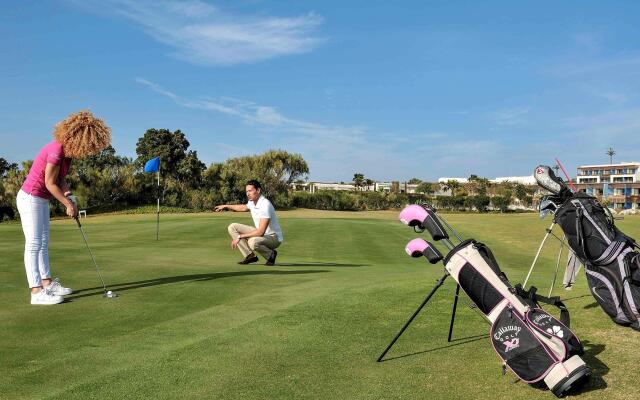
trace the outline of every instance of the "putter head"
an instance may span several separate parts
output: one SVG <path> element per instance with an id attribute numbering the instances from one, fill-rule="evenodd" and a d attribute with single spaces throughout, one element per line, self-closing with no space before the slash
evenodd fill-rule
<path id="1" fill-rule="evenodd" d="M 416 258 L 423 256 L 432 264 L 435 264 L 442 260 L 443 258 L 442 254 L 430 243 L 420 238 L 411 240 L 405 247 L 405 252 L 410 256 Z"/>
<path id="2" fill-rule="evenodd" d="M 409 226 L 414 227 L 415 232 L 423 232 L 424 230 L 428 230 L 434 241 L 435 240 L 449 239 L 449 236 L 444 227 L 443 227 L 436 214 L 432 209 L 413 204 L 404 208 L 400 214 L 399 218 L 401 222 Z"/>
<path id="3" fill-rule="evenodd" d="M 110 291 L 107 291 L 104 295 L 103 293 L 103 297 L 110 298 L 114 298 L 119 296 L 114 292 Z"/>
<path id="4" fill-rule="evenodd" d="M 571 193 L 571 191 L 565 182 L 561 178 L 557 177 L 553 171 L 549 166 L 544 165 L 540 165 L 535 168 L 533 175 L 535 179 L 539 186 L 552 193 L 552 195 L 559 196 L 562 198 L 568 197 Z"/>

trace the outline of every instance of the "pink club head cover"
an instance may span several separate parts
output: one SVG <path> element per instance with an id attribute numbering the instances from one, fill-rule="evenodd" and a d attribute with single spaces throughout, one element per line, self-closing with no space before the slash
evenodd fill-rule
<path id="1" fill-rule="evenodd" d="M 424 253 L 424 251 L 430 246 L 425 240 L 420 238 L 417 238 L 412 240 L 406 245 L 405 250 L 408 255 L 412 257 L 421 257 Z"/>
<path id="2" fill-rule="evenodd" d="M 409 205 L 402 210 L 399 216 L 400 221 L 405 224 L 410 226 L 414 226 L 422 224 L 428 216 L 427 211 L 423 207 L 413 204 L 415 205 Z"/>

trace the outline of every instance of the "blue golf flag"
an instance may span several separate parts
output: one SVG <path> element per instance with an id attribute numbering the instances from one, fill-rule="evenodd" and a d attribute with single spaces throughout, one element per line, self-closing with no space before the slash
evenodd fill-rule
<path id="1" fill-rule="evenodd" d="M 149 173 L 158 172 L 160 168 L 160 157 L 155 157 L 146 163 L 144 168 L 144 172 Z"/>

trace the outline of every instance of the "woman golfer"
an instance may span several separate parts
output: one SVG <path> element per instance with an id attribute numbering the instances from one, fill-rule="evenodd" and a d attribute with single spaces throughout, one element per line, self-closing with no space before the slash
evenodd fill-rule
<path id="1" fill-rule="evenodd" d="M 25 238 L 24 261 L 28 283 L 31 290 L 31 304 L 40 304 L 44 305 L 61 303 L 64 295 L 72 293 L 71 289 L 63 287 L 57 279 L 52 281 L 51 277 L 48 254 L 49 230 L 49 200 L 54 198 L 63 204 L 69 217 L 77 217 L 77 206 L 65 178 L 69 170 L 72 158 L 79 158 L 95 154 L 110 144 L 111 136 L 110 130 L 101 120 L 96 118 L 89 111 L 81 111 L 70 116 L 56 125 L 53 135 L 54 140 L 43 147 L 34 160 L 28 175 L 17 196 L 17 205 Z"/>

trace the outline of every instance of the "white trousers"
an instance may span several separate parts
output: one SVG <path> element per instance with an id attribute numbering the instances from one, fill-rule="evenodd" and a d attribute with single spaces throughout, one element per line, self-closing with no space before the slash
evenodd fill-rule
<path id="1" fill-rule="evenodd" d="M 25 238 L 24 262 L 28 283 L 31 288 L 42 286 L 42 279 L 48 279 L 51 277 L 49 264 L 48 249 L 50 225 L 50 221 L 49 200 L 28 194 L 21 189 L 17 196 L 17 205 Z"/>

